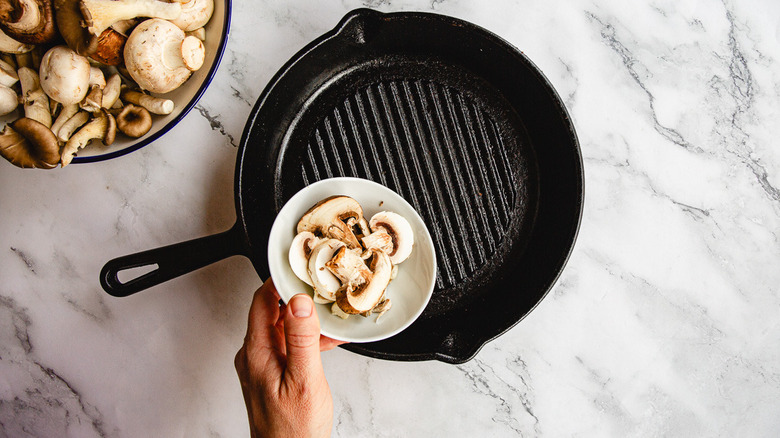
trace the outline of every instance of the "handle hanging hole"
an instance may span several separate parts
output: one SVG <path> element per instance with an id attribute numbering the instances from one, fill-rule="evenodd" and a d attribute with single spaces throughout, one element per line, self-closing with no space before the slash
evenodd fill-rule
<path id="1" fill-rule="evenodd" d="M 155 263 L 121 270 L 117 272 L 117 277 L 120 283 L 123 284 L 141 277 L 155 271 L 159 269 L 159 265 Z"/>

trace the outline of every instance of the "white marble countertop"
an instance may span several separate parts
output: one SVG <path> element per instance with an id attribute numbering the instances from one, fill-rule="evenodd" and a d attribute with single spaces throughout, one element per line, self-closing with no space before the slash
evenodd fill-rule
<path id="1" fill-rule="evenodd" d="M 234 223 L 233 180 L 237 146 L 250 108 L 276 70 L 303 45 L 334 26 L 349 9 L 366 6 L 383 10 L 425 10 L 456 16 L 483 26 L 513 43 L 542 69 L 564 99 L 579 133 L 586 174 L 586 204 L 577 246 L 558 284 L 530 316 L 462 366 L 430 362 L 400 363 L 371 359 L 338 349 L 323 356 L 335 403 L 334 436 L 777 436 L 780 432 L 780 155 L 780 3 L 773 1 L 492 1 L 396 0 L 352 1 L 235 1 L 229 44 L 219 72 L 196 108 L 162 140 L 119 159 L 49 171 L 22 170 L 0 161 L 0 436 L 37 437 L 248 436 L 245 408 L 232 360 L 242 341 L 251 294 L 261 282 L 248 260 L 236 256 L 123 300 L 110 297 L 97 284 L 103 263 L 114 257 L 223 231 Z"/>

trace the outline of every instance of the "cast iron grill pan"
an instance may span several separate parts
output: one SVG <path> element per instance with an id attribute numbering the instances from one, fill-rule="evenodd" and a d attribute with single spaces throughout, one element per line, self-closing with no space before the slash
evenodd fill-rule
<path id="1" fill-rule="evenodd" d="M 362 8 L 347 15 L 335 29 L 307 46 L 285 65 L 267 87 L 251 114 L 240 145 L 236 178 L 238 225 L 217 240 L 248 256 L 261 277 L 267 277 L 266 241 L 274 218 L 285 202 L 304 186 L 322 179 L 341 176 L 366 178 L 380 183 L 399 193 L 420 213 L 431 233 L 437 252 L 437 278 L 433 298 L 420 318 L 404 332 L 381 342 L 345 345 L 348 350 L 374 357 L 397 360 L 437 359 L 455 364 L 472 358 L 483 344 L 516 324 L 542 299 L 561 271 L 576 238 L 582 207 L 582 167 L 576 136 L 564 108 L 552 87 L 525 56 L 496 36 L 472 24 L 440 15 L 420 13 L 380 13 Z"/>

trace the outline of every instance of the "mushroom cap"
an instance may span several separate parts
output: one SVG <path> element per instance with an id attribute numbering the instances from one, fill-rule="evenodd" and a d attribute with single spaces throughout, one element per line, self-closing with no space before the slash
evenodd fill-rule
<path id="1" fill-rule="evenodd" d="M 213 13 L 214 8 L 214 4 L 213 0 L 181 0 L 181 15 L 177 18 L 169 21 L 185 31 L 192 31 L 202 27 L 209 21 Z"/>
<path id="2" fill-rule="evenodd" d="M 345 288 L 340 289 L 336 294 L 336 301 L 339 307 L 345 312 L 349 314 L 357 314 L 369 311 L 375 307 L 383 298 L 385 290 L 390 282 L 393 265 L 389 257 L 385 252 L 374 249 L 371 249 L 372 255 L 370 260 L 369 268 L 373 274 L 366 282 L 356 287 L 352 290 Z"/>
<path id="3" fill-rule="evenodd" d="M 5 127 L 0 136 L 0 154 L 14 165 L 24 168 L 41 168 L 50 169 L 55 167 L 60 160 L 59 145 L 56 138 L 49 128 L 35 120 L 27 118 L 20 118 Z"/>
<path id="4" fill-rule="evenodd" d="M 182 30 L 167 20 L 157 19 L 151 19 L 143 22 L 136 27 L 128 38 L 124 50 L 125 65 L 130 75 L 142 89 L 157 93 L 165 93 L 176 89 L 190 77 L 191 71 L 183 61 L 182 44 L 186 37 Z"/>
<path id="5" fill-rule="evenodd" d="M 46 52 L 41 60 L 40 73 L 41 87 L 49 97 L 65 105 L 82 102 L 89 90 L 90 66 L 88 59 L 65 46 L 55 46 Z"/>
<path id="6" fill-rule="evenodd" d="M 146 134 L 152 128 L 152 117 L 148 110 L 142 107 L 131 104 L 126 104 L 116 118 L 117 128 L 126 135 L 133 138 L 139 138 Z"/>
<path id="7" fill-rule="evenodd" d="M 342 240 L 350 248 L 360 248 L 360 245 L 348 221 L 358 223 L 363 217 L 363 210 L 359 203 L 349 196 L 338 195 L 326 198 L 316 204 L 302 216 L 297 225 L 297 232 L 308 231 L 321 234 L 327 237 Z"/>
<path id="8" fill-rule="evenodd" d="M 309 259 L 308 269 L 315 291 L 322 297 L 331 301 L 335 300 L 336 291 L 341 287 L 341 283 L 336 276 L 326 269 L 326 263 L 333 258 L 335 252 L 344 247 L 344 243 L 335 239 L 327 239 L 322 242 L 313 249 Z"/>
<path id="9" fill-rule="evenodd" d="M 390 235 L 392 239 L 393 247 L 388 253 L 393 264 L 397 264 L 402 262 L 408 258 L 412 251 L 414 243 L 414 233 L 410 224 L 404 217 L 396 213 L 388 211 L 383 211 L 375 214 L 370 220 L 369 223 L 372 232 L 383 231 Z"/>
<path id="10" fill-rule="evenodd" d="M 5 1 L 0 9 L 0 28 L 11 38 L 22 43 L 31 44 L 40 44 L 51 43 L 57 38 L 58 34 L 55 24 L 52 4 L 52 0 L 18 0 L 14 1 Z"/>

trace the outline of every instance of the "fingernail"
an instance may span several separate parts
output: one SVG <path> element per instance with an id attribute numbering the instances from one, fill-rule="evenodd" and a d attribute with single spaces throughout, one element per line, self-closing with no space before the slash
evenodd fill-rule
<path id="1" fill-rule="evenodd" d="M 289 304 L 293 315 L 297 318 L 304 318 L 308 317 L 312 315 L 313 308 L 313 304 L 312 300 L 305 296 L 301 295 L 295 295 L 291 300 Z"/>

